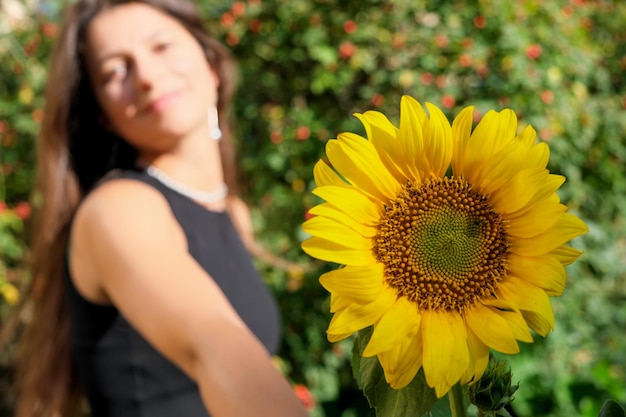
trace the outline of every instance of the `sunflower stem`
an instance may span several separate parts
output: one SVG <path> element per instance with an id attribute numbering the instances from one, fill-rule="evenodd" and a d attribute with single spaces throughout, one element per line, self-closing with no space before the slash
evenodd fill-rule
<path id="1" fill-rule="evenodd" d="M 465 406 L 463 389 L 460 383 L 456 383 L 451 389 L 448 394 L 450 404 L 451 414 L 452 417 L 467 417 L 467 407 Z"/>

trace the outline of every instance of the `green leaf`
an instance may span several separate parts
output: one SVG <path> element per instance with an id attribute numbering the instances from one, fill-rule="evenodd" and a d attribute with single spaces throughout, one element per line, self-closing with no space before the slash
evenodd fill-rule
<path id="1" fill-rule="evenodd" d="M 613 400 L 606 400 L 600 412 L 599 417 L 626 417 L 626 412 L 620 404 Z"/>
<path id="2" fill-rule="evenodd" d="M 358 336 L 354 342 L 352 350 L 352 355 L 351 362 L 353 375 L 357 383 L 359 389 L 363 390 L 363 387 L 361 373 L 361 361 L 362 357 L 361 355 L 364 348 L 362 348 Z M 370 331 L 368 338 L 372 336 Z M 362 330 L 364 333 L 368 329 Z"/>
<path id="3" fill-rule="evenodd" d="M 439 399 L 438 399 L 430 411 L 427 415 L 429 417 L 451 417 L 452 413 L 450 407 L 449 394 Z"/>
<path id="4" fill-rule="evenodd" d="M 318 44 L 311 46 L 309 53 L 312 58 L 320 62 L 324 66 L 328 66 L 335 63 L 338 59 L 338 55 L 336 49 L 328 45 Z"/>
<path id="5" fill-rule="evenodd" d="M 416 376 L 410 384 L 399 390 L 394 389 L 386 382 L 383 369 L 379 362 L 377 357 L 365 358 L 362 354 L 372 334 L 372 327 L 359 331 L 354 343 L 352 365 L 358 366 L 358 370 L 352 370 L 371 407 L 375 408 L 377 417 L 410 417 L 421 416 L 430 411 L 437 400 L 434 390 L 427 386 L 422 369 Z"/>

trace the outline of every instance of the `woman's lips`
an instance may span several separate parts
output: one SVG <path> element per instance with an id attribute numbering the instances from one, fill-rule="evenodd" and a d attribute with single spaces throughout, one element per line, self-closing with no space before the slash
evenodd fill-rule
<path id="1" fill-rule="evenodd" d="M 146 106 L 145 110 L 148 112 L 160 113 L 170 105 L 179 96 L 179 92 L 171 92 L 163 95 L 152 101 Z"/>

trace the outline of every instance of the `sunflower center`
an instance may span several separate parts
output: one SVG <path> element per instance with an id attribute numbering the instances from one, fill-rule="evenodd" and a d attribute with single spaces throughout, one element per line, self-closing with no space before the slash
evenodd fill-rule
<path id="1" fill-rule="evenodd" d="M 462 311 L 484 297 L 490 296 L 505 273 L 508 249 L 508 244 L 502 217 L 490 207 L 487 197 L 477 192 L 461 177 L 429 179 L 417 189 L 410 181 L 406 184 L 396 198 L 386 206 L 374 240 L 374 250 L 377 260 L 385 265 L 385 280 L 402 295 L 417 303 L 421 308 Z"/>

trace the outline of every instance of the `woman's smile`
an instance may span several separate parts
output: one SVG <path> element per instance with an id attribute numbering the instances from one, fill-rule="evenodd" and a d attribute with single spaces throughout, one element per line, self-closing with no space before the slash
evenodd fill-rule
<path id="1" fill-rule="evenodd" d="M 166 93 L 152 100 L 142 109 L 141 113 L 161 113 L 173 104 L 180 96 L 180 91 L 174 91 L 172 92 Z"/>

